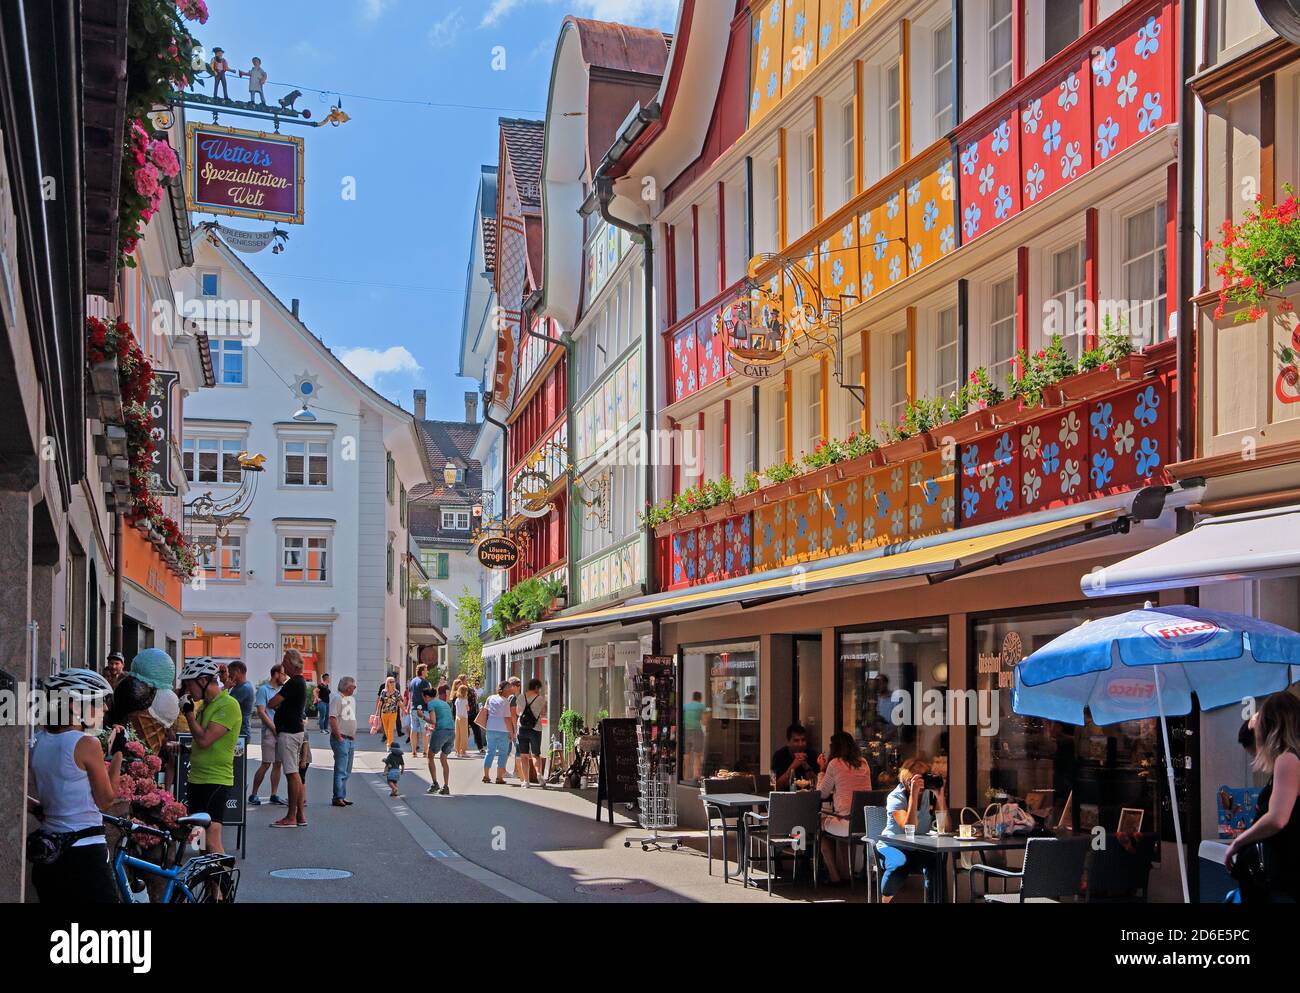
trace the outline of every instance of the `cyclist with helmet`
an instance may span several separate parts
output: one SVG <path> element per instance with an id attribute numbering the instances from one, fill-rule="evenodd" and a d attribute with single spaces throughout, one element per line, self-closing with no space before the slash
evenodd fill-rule
<path id="1" fill-rule="evenodd" d="M 33 883 L 42 904 L 118 903 L 119 895 L 110 869 L 102 813 L 114 803 L 119 786 L 123 753 L 115 748 L 125 731 L 120 725 L 113 727 L 108 740 L 109 763 L 95 732 L 112 704 L 112 687 L 101 675 L 87 668 L 67 669 L 47 679 L 43 686 L 52 707 L 46 725 L 38 730 L 30 751 L 30 770 L 41 827 L 27 839 L 28 858 L 33 864 Z"/>
<path id="2" fill-rule="evenodd" d="M 193 737 L 189 771 L 187 800 L 190 813 L 208 813 L 212 822 L 207 831 L 207 848 L 211 853 L 224 854 L 221 831 L 230 791 L 234 783 L 234 759 L 236 746 L 242 724 L 242 712 L 239 704 L 221 684 L 218 664 L 209 657 L 186 660 L 180 677 L 185 699 L 181 707 Z M 195 701 L 202 706 L 196 711 Z"/>

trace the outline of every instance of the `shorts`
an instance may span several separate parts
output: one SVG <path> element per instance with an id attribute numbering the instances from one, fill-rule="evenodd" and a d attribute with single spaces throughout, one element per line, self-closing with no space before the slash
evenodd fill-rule
<path id="1" fill-rule="evenodd" d="M 417 714 L 412 712 L 409 717 L 409 732 L 412 734 L 423 734 L 426 728 L 426 722 Z"/>
<path id="2" fill-rule="evenodd" d="M 393 767 L 388 769 L 385 775 L 386 781 L 391 784 L 395 784 L 400 780 L 401 770 L 399 767 Z"/>
<path id="3" fill-rule="evenodd" d="M 436 753 L 447 755 L 453 750 L 454 731 L 450 729 L 432 730 L 427 748 L 430 756 Z"/>
<path id="4" fill-rule="evenodd" d="M 263 763 L 279 762 L 280 760 L 276 753 L 276 745 L 277 735 L 272 727 L 263 726 L 261 734 L 261 754 Z"/>
<path id="5" fill-rule="evenodd" d="M 542 738 L 542 731 L 537 728 L 529 729 L 519 728 L 516 745 L 518 755 L 530 755 L 541 756 Z"/>
<path id="6" fill-rule="evenodd" d="M 205 813 L 210 815 L 213 823 L 222 824 L 227 810 L 227 803 L 232 787 L 226 785 L 189 783 L 188 787 L 187 804 L 190 814 Z"/>
<path id="7" fill-rule="evenodd" d="M 701 753 L 704 749 L 704 741 L 703 730 L 700 728 L 689 728 L 684 730 L 684 751 L 687 753 Z"/>
<path id="8" fill-rule="evenodd" d="M 293 733 L 281 732 L 276 737 L 275 761 L 281 764 L 285 772 L 297 771 L 300 761 L 303 737 L 303 732 Z"/>

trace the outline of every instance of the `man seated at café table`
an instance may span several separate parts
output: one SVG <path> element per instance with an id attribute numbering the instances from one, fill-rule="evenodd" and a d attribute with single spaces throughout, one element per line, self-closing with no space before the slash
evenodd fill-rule
<path id="1" fill-rule="evenodd" d="M 925 787 L 925 776 L 930 770 L 930 763 L 921 755 L 903 761 L 899 771 L 898 785 L 890 792 L 886 802 L 886 823 L 881 835 L 901 839 L 907 825 L 916 825 L 916 834 L 924 834 L 930 830 L 932 809 L 946 809 L 943 786 L 932 792 Z M 935 861 L 927 854 L 903 849 L 879 840 L 876 846 L 884 868 L 880 883 L 882 899 L 888 904 L 898 892 L 909 872 L 919 868 L 924 876 L 926 893 L 928 897 L 938 880 L 934 878 Z"/>
<path id="2" fill-rule="evenodd" d="M 807 730 L 801 724 L 793 723 L 787 728 L 786 737 L 787 744 L 773 754 L 770 767 L 773 778 L 773 789 L 779 791 L 787 791 L 795 788 L 793 784 L 797 780 L 805 780 L 811 783 L 816 781 L 819 772 L 814 756 L 810 753 Z"/>

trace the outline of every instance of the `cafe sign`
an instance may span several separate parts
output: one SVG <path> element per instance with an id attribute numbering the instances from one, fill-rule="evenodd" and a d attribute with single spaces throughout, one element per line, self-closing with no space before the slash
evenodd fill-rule
<path id="1" fill-rule="evenodd" d="M 171 439 L 172 405 L 173 387 L 179 380 L 179 373 L 174 371 L 155 370 L 149 389 L 148 405 L 149 431 L 153 445 L 148 472 L 148 485 L 151 493 L 163 496 L 174 496 L 178 494 L 177 484 L 172 478 Z"/>
<path id="2" fill-rule="evenodd" d="M 477 547 L 477 556 L 480 564 L 487 568 L 495 570 L 508 570 L 512 568 L 518 563 L 520 555 L 518 546 L 515 541 L 507 537 L 498 536 L 484 539 Z"/>
<path id="3" fill-rule="evenodd" d="M 298 224 L 303 223 L 304 145 L 302 137 L 236 129 L 213 124 L 189 123 L 186 129 L 187 166 L 186 209 L 201 213 L 222 214 Z"/>

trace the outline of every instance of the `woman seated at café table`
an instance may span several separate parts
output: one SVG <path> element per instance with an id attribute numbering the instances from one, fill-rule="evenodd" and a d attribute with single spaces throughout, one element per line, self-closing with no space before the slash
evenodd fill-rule
<path id="1" fill-rule="evenodd" d="M 890 837 L 903 837 L 907 825 L 915 825 L 917 832 L 923 834 L 930 829 L 932 807 L 924 781 L 925 774 L 930 771 L 930 762 L 920 755 L 904 761 L 900 767 L 898 783 L 888 796 L 886 803 L 887 818 L 882 835 Z M 897 894 L 909 872 L 920 868 L 925 877 L 927 891 L 933 885 L 932 874 L 935 864 L 929 856 L 913 851 L 907 851 L 880 840 L 876 846 L 884 868 L 881 880 L 881 893 L 883 901 L 889 903 Z M 944 791 L 942 787 L 935 791 L 933 809 L 946 809 Z"/>
<path id="2" fill-rule="evenodd" d="M 872 790 L 871 772 L 868 764 L 862 756 L 856 741 L 849 733 L 841 731 L 831 735 L 829 752 L 818 755 L 818 764 L 823 770 L 819 780 L 819 790 L 823 799 L 831 800 L 833 813 L 823 814 L 821 844 L 823 858 L 832 881 L 838 883 L 848 878 L 851 868 L 848 845 L 839 839 L 847 839 L 853 792 Z"/>

